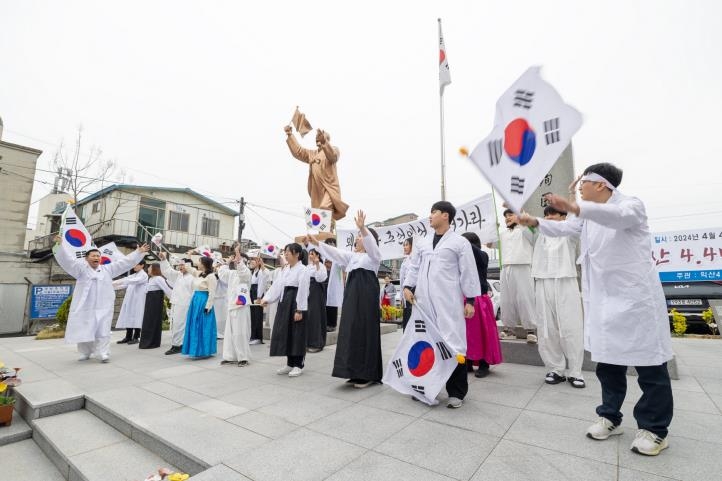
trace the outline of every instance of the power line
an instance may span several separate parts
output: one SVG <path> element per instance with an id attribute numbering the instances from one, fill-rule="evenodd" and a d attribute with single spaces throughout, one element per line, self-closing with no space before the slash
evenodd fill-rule
<path id="1" fill-rule="evenodd" d="M 255 214 L 259 216 L 259 218 L 265 222 L 273 228 L 285 236 L 289 239 L 293 239 L 295 238 L 280 229 L 276 226 L 267 220 L 261 215 L 251 207 L 247 205 L 250 211 L 254 212 Z"/>
<path id="2" fill-rule="evenodd" d="M 273 208 L 268 207 L 253 203 L 248 203 L 248 202 L 245 204 L 250 205 L 267 210 L 287 215 L 294 217 L 303 219 L 305 218 L 304 216 L 300 214 Z"/>

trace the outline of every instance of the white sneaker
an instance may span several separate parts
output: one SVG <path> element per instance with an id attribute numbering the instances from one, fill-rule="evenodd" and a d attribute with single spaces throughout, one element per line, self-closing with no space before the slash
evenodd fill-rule
<path id="1" fill-rule="evenodd" d="M 288 374 L 289 377 L 297 377 L 301 375 L 303 371 L 302 369 L 297 367 L 293 367 Z"/>
<path id="2" fill-rule="evenodd" d="M 597 440 L 604 440 L 613 435 L 619 435 L 623 433 L 621 426 L 615 426 L 611 421 L 604 417 L 600 417 L 597 422 L 592 425 L 588 428 L 586 433 L 587 437 Z"/>
<path id="3" fill-rule="evenodd" d="M 447 404 L 447 407 L 450 408 L 454 409 L 459 408 L 463 405 L 463 400 L 455 397 L 449 397 Z"/>
<path id="4" fill-rule="evenodd" d="M 506 331 L 502 331 L 499 335 L 499 339 L 502 340 L 514 340 L 516 339 L 516 335 L 513 333 L 508 332 Z"/>
<path id="5" fill-rule="evenodd" d="M 643 429 L 639 429 L 634 440 L 631 445 L 631 450 L 636 453 L 649 456 L 655 456 L 665 449 L 669 446 L 667 438 L 662 438 L 649 431 Z"/>
<path id="6" fill-rule="evenodd" d="M 284 366 L 280 368 L 275 372 L 279 375 L 286 375 L 292 372 L 292 367 L 288 366 Z"/>
<path id="7" fill-rule="evenodd" d="M 527 333 L 526 339 L 527 343 L 532 344 L 537 344 L 537 342 L 538 340 L 536 335 L 529 333 L 528 335 Z"/>
<path id="8" fill-rule="evenodd" d="M 249 345 L 256 345 L 261 344 L 261 341 L 258 339 L 254 339 L 249 341 Z"/>
<path id="9" fill-rule="evenodd" d="M 81 354 L 78 359 L 78 361 L 85 361 L 89 359 L 90 358 L 90 354 Z"/>
<path id="10" fill-rule="evenodd" d="M 100 359 L 102 363 L 108 363 L 110 359 L 110 356 L 106 354 L 103 354 Z"/>

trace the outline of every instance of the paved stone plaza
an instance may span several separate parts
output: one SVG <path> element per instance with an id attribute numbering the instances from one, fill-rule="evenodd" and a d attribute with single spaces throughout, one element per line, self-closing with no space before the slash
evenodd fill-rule
<path id="1" fill-rule="evenodd" d="M 268 344 L 252 346 L 254 359 L 249 367 L 219 366 L 220 359 L 190 360 L 180 355 L 165 356 L 162 349 L 143 351 L 134 346 L 113 344 L 111 363 L 79 362 L 74 348 L 58 340 L 36 341 L 32 338 L 0 338 L 0 357 L 9 367 L 22 367 L 22 410 L 31 427 L 17 414 L 12 428 L 0 428 L 1 479 L 8 481 L 82 479 L 103 481 L 140 480 L 161 465 L 191 471 L 193 481 L 344 480 L 596 480 L 603 481 L 722 480 L 722 343 L 718 340 L 674 339 L 680 379 L 673 382 L 676 409 L 670 436 L 670 448 L 656 458 L 641 457 L 628 450 L 636 430 L 631 411 L 640 392 L 634 377 L 629 377 L 629 399 L 625 406 L 624 435 L 601 442 L 586 439 L 583 432 L 594 419 L 600 388 L 593 373 L 585 373 L 588 387 L 579 391 L 566 383 L 554 386 L 543 384 L 544 368 L 513 363 L 496 366 L 485 380 L 470 377 L 470 391 L 464 406 L 456 411 L 439 406 L 431 408 L 380 385 L 358 391 L 329 375 L 336 346 L 308 356 L 303 376 L 294 379 L 274 374 L 284 360 L 268 357 Z M 382 336 L 384 360 L 388 360 L 401 334 L 397 332 Z"/>

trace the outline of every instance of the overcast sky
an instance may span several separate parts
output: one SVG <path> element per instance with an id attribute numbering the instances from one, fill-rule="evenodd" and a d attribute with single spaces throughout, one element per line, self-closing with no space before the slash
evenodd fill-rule
<path id="1" fill-rule="evenodd" d="M 653 231 L 722 226 L 722 180 L 719 149 L 722 70 L 719 62 L 721 3 L 713 1 L 386 1 L 346 2 L 130 1 L 118 2 L 0 1 L 0 113 L 5 125 L 4 139 L 44 150 L 37 167 L 47 170 L 60 140 L 71 143 L 78 125 L 83 124 L 87 144 L 101 147 L 108 158 L 117 159 L 135 184 L 189 187 L 227 204 L 243 195 L 250 204 L 246 237 L 282 243 L 304 231 L 301 208 L 309 203 L 306 191 L 307 166 L 290 157 L 282 130 L 298 104 L 314 126 L 328 130 L 341 152 L 339 171 L 343 199 L 354 209 L 364 208 L 371 222 L 411 211 L 424 216 L 440 195 L 437 18 L 441 16 L 452 80 L 445 93 L 448 200 L 460 204 L 491 191 L 489 186 L 471 163 L 457 154 L 460 145 L 472 148 L 492 130 L 496 98 L 531 65 L 543 65 L 542 75 L 584 116 L 584 124 L 573 140 L 576 169 L 601 161 L 613 162 L 625 170 L 621 190 L 645 200 Z M 45 184 L 35 183 L 34 201 L 49 192 Z M 38 178 L 52 182 L 52 175 L 40 172 Z M 313 133 L 303 143 L 313 148 Z M 350 216 L 340 224 L 353 224 Z"/>

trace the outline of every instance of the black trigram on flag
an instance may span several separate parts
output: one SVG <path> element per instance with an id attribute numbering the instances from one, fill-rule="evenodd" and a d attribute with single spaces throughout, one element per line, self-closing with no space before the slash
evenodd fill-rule
<path id="1" fill-rule="evenodd" d="M 77 251 L 75 252 L 76 258 L 80 259 L 86 256 L 87 251 L 83 250 L 81 251 Z"/>
<path id="2" fill-rule="evenodd" d="M 75 225 L 77 222 L 76 217 L 66 217 L 65 222 L 66 225 Z"/>
<path id="3" fill-rule="evenodd" d="M 402 363 L 401 359 L 397 359 L 393 361 L 393 366 L 395 367 L 397 374 L 398 377 L 403 377 L 403 370 Z"/>
<path id="4" fill-rule="evenodd" d="M 319 230 L 323 230 L 322 231 L 326 229 L 327 225 L 326 227 L 326 224 L 322 224 L 319 226 Z"/>
<path id="5" fill-rule="evenodd" d="M 306 216 L 310 216 L 312 213 L 311 209 L 310 208 L 306 208 L 305 213 Z"/>
<path id="6" fill-rule="evenodd" d="M 558 142 L 560 141 L 559 118 L 553 118 L 544 122 L 545 140 L 547 145 Z"/>
<path id="7" fill-rule="evenodd" d="M 425 395 L 425 387 L 421 385 L 411 385 L 411 388 L 416 392 L 422 395 Z"/>
<path id="8" fill-rule="evenodd" d="M 499 138 L 499 140 L 493 140 L 487 143 L 490 163 L 491 168 L 498 165 L 502 156 L 502 142 Z"/>
<path id="9" fill-rule="evenodd" d="M 514 98 L 514 107 L 519 107 L 527 109 L 531 108 L 534 95 L 534 92 L 520 89 L 515 91 Z"/>
<path id="10" fill-rule="evenodd" d="M 416 320 L 414 321 L 415 325 L 415 332 L 420 332 L 425 333 L 426 329 L 424 320 Z"/>
<path id="11" fill-rule="evenodd" d="M 436 343 L 437 347 L 443 360 L 446 360 L 452 357 L 452 354 L 444 342 L 440 341 Z"/>
<path id="12" fill-rule="evenodd" d="M 114 252 L 110 249 L 106 249 L 108 248 L 104 249 L 103 248 L 102 253 L 109 255 L 112 255 L 113 253 Z"/>
<path id="13" fill-rule="evenodd" d="M 511 177 L 511 186 L 510 191 L 513 193 L 519 194 L 523 194 L 524 190 L 525 179 L 518 177 L 515 176 Z"/>

